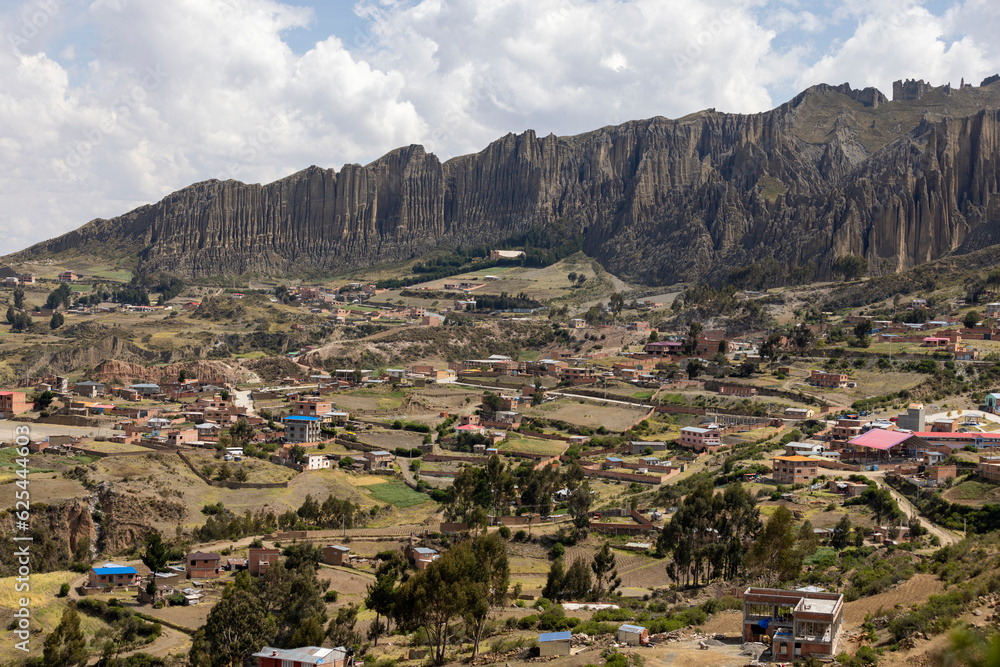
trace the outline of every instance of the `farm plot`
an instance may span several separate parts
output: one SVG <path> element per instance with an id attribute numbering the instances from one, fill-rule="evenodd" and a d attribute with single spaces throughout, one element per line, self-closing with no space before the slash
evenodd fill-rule
<path id="1" fill-rule="evenodd" d="M 609 431 L 620 432 L 624 431 L 648 416 L 648 410 L 625 406 L 600 404 L 593 401 L 570 399 L 563 399 L 527 409 L 523 413 L 528 416 L 561 421 L 578 426 L 593 428 L 606 427 Z"/>
<path id="2" fill-rule="evenodd" d="M 372 497 L 382 502 L 387 503 L 400 508 L 408 508 L 423 504 L 430 500 L 430 496 L 415 491 L 401 482 L 385 482 L 381 484 L 375 484 L 368 487 L 368 490 Z"/>

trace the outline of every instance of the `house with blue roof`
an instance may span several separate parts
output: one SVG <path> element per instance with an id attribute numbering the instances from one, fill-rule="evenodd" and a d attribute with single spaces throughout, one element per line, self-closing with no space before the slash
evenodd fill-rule
<path id="1" fill-rule="evenodd" d="M 137 584 L 138 580 L 138 572 L 134 567 L 128 566 L 119 566 L 112 563 L 108 563 L 100 567 L 95 566 L 90 569 L 88 579 L 88 588 L 103 588 L 128 586 Z"/>
<path id="2" fill-rule="evenodd" d="M 318 442 L 321 438 L 321 421 L 319 417 L 301 416 L 296 415 L 285 417 L 282 421 L 284 428 L 283 434 L 285 442 L 290 443 L 301 443 Z"/>
<path id="3" fill-rule="evenodd" d="M 539 656 L 542 657 L 564 655 L 570 655 L 572 631 L 541 633 L 538 638 Z"/>

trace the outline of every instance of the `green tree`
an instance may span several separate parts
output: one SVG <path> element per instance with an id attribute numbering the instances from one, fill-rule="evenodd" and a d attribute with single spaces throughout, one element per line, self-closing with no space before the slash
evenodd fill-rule
<path id="1" fill-rule="evenodd" d="M 13 325 L 17 318 L 17 314 L 13 305 L 9 305 L 6 314 L 6 320 L 9 324 Z"/>
<path id="2" fill-rule="evenodd" d="M 651 329 L 647 342 L 652 343 L 658 342 L 659 338 L 658 337 L 658 333 L 656 329 Z"/>
<path id="3" fill-rule="evenodd" d="M 473 639 L 472 660 L 477 657 L 483 633 L 493 610 L 503 608 L 506 604 L 508 597 L 510 573 L 506 542 L 496 533 L 479 536 L 472 542 L 470 558 L 465 563 L 467 592 L 465 598 L 466 604 L 463 617 Z"/>
<path id="4" fill-rule="evenodd" d="M 367 586 L 367 594 L 364 602 L 366 607 L 376 613 L 375 627 L 386 632 L 390 630 L 388 623 L 393 614 L 395 599 L 396 574 L 388 573 L 378 578 Z M 372 638 L 376 647 L 380 632 Z M 386 625 L 382 625 L 382 618 L 386 619 Z"/>
<path id="5" fill-rule="evenodd" d="M 618 577 L 615 554 L 612 550 L 608 541 L 605 541 L 602 547 L 594 556 L 591 565 L 595 577 L 596 587 L 596 594 L 598 599 L 603 598 L 606 584 L 608 594 L 612 594 L 617 587 L 621 585 L 621 578 Z"/>
<path id="6" fill-rule="evenodd" d="M 624 297 L 620 293 L 616 292 L 610 297 L 609 304 L 610 310 L 617 316 L 619 315 L 624 306 Z"/>
<path id="7" fill-rule="evenodd" d="M 562 591 L 564 599 L 584 600 L 592 596 L 593 583 L 592 579 L 591 570 L 586 561 L 583 557 L 576 558 L 567 570 L 562 581 Z"/>
<path id="8" fill-rule="evenodd" d="M 686 368 L 686 372 L 689 378 L 693 380 L 704 371 L 704 364 L 699 359 L 693 358 L 688 360 Z"/>
<path id="9" fill-rule="evenodd" d="M 13 294 L 13 304 L 16 309 L 20 310 L 24 310 L 24 303 L 25 293 L 22 287 L 19 286 L 14 289 Z"/>
<path id="10" fill-rule="evenodd" d="M 247 419 L 241 417 L 229 429 L 229 436 L 234 447 L 244 447 L 252 441 L 256 432 Z"/>
<path id="11" fill-rule="evenodd" d="M 975 328 L 980 320 L 980 316 L 978 312 L 974 310 L 969 310 L 963 318 L 963 324 L 965 328 L 970 329 Z"/>
<path id="12" fill-rule="evenodd" d="M 546 583 L 542 591 L 542 596 L 550 600 L 561 600 L 564 587 L 565 571 L 563 560 L 557 557 L 552 563 L 546 579 Z"/>
<path id="13" fill-rule="evenodd" d="M 60 313 L 53 313 L 49 323 L 50 329 L 55 330 L 64 325 L 64 315 Z"/>
<path id="14" fill-rule="evenodd" d="M 81 628 L 80 619 L 75 603 L 71 602 L 62 615 L 60 622 L 52 633 L 47 636 L 44 643 L 43 657 L 45 665 L 51 667 L 69 667 L 79 665 L 86 665 L 88 661 L 88 653 L 85 636 Z"/>
<path id="15" fill-rule="evenodd" d="M 748 555 L 749 564 L 752 574 L 766 586 L 773 586 L 793 579 L 800 574 L 804 555 L 797 550 L 793 526 L 794 518 L 791 512 L 783 506 L 778 506 L 750 548 Z"/>
<path id="16" fill-rule="evenodd" d="M 965 626 L 959 626 L 949 635 L 948 643 L 938 656 L 935 663 L 941 667 L 1000 667 L 1000 634 L 985 635 L 982 631 Z"/>
<path id="17" fill-rule="evenodd" d="M 838 550 L 846 548 L 851 534 L 852 524 L 849 517 L 846 513 L 835 526 L 830 542 L 832 547 Z"/>
<path id="18" fill-rule="evenodd" d="M 212 608 L 207 617 L 204 628 L 204 656 L 201 645 L 193 645 L 191 660 L 193 664 L 203 664 L 207 657 L 207 663 L 213 667 L 228 667 L 249 664 L 252 654 L 259 651 L 261 647 L 270 644 L 275 635 L 275 624 L 261 600 L 255 593 L 240 587 L 230 587 L 225 590 L 222 600 Z"/>
<path id="19" fill-rule="evenodd" d="M 335 617 L 331 619 L 326 632 L 326 636 L 334 646 L 352 646 L 361 642 L 361 633 L 356 630 L 357 617 L 359 609 L 357 605 L 352 603 L 339 609 Z"/>
<path id="20" fill-rule="evenodd" d="M 592 495 L 589 486 L 585 483 L 574 490 L 570 495 L 567 502 L 568 510 L 574 525 L 577 530 L 582 530 L 588 528 L 590 521 L 589 514 L 592 503 Z"/>
<path id="21" fill-rule="evenodd" d="M 832 265 L 832 272 L 834 276 L 841 276 L 844 280 L 849 282 L 863 277 L 868 271 L 868 259 L 862 256 L 848 255 L 844 255 L 835 259 Z"/>
<path id="22" fill-rule="evenodd" d="M 154 530 L 145 538 L 145 548 L 141 558 L 142 562 L 150 571 L 149 580 L 147 584 L 147 593 L 154 594 L 156 590 L 155 573 L 164 571 L 166 567 L 168 558 L 168 548 L 163 542 L 159 532 Z"/>

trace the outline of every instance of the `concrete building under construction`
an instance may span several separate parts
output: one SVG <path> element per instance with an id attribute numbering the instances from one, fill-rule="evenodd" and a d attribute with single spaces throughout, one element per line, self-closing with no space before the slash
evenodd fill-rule
<path id="1" fill-rule="evenodd" d="M 800 658 L 834 658 L 843 623 L 844 601 L 842 594 L 805 590 L 788 590 L 750 587 L 744 592 L 744 605 L 743 634 L 744 641 L 764 641 L 771 644 L 773 660 L 790 662 Z"/>

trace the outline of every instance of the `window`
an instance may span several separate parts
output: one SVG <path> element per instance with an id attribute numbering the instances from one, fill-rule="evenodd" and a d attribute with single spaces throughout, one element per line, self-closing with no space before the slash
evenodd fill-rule
<path id="1" fill-rule="evenodd" d="M 284 659 L 280 662 L 282 662 L 282 667 L 294 667 L 295 663 L 291 660 L 284 660 Z"/>

